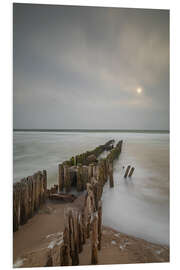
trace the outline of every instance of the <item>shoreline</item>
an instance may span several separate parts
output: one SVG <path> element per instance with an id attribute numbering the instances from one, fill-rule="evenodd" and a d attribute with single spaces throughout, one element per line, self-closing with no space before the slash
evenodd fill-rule
<path id="1" fill-rule="evenodd" d="M 118 157 L 121 152 L 122 140 L 118 142 L 115 148 L 111 145 L 115 140 L 110 140 L 106 144 L 98 146 L 94 150 L 85 152 L 69 159 L 58 165 L 58 184 L 54 185 L 51 189 L 47 189 L 47 171 L 39 172 L 22 180 L 20 184 L 14 190 L 14 219 L 15 223 L 13 239 L 13 256 L 14 267 L 34 267 L 67 265 L 118 264 L 164 262 L 169 262 L 169 246 L 156 244 L 121 232 L 110 227 L 102 225 L 102 203 L 101 199 L 105 183 L 109 180 L 109 187 L 114 188 L 113 163 Z M 79 194 L 74 203 L 58 201 L 50 201 L 51 195 L 58 195 L 58 189 L 68 194 L 74 186 L 76 186 L 77 192 L 87 192 Z M 106 150 L 110 151 L 103 160 L 97 158 Z M 130 166 L 128 166 L 124 178 L 128 174 Z M 92 164 L 92 157 L 94 161 Z"/>
<path id="2" fill-rule="evenodd" d="M 20 227 L 18 231 L 13 234 L 13 261 L 14 267 L 32 267 L 45 266 L 47 256 L 47 252 L 56 253 L 56 247 L 60 241 L 60 236 L 64 229 L 64 208 L 71 205 L 71 203 L 59 203 L 47 201 L 45 205 L 42 205 L 37 214 L 32 217 L 26 224 Z M 164 262 L 169 262 L 169 246 L 152 243 L 140 238 L 139 238 L 122 233 L 110 227 L 102 225 L 102 248 L 98 253 L 98 264 L 118 264 L 141 263 Z M 91 265 L 90 255 L 91 246 L 90 239 L 87 239 L 82 251 L 79 255 L 79 265 Z"/>

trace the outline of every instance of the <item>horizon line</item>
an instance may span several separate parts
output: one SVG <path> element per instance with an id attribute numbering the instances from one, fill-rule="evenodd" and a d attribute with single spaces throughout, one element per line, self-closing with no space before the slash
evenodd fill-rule
<path id="1" fill-rule="evenodd" d="M 151 129 L 153 130 L 147 129 L 37 129 L 31 128 L 33 129 L 13 129 L 13 131 L 41 131 L 39 132 L 48 131 L 58 131 L 65 132 L 70 131 L 79 132 L 77 131 L 86 132 L 94 132 L 92 131 L 101 132 L 109 131 L 120 132 L 161 132 L 168 133 L 171 131 L 169 130 L 159 130 Z"/>

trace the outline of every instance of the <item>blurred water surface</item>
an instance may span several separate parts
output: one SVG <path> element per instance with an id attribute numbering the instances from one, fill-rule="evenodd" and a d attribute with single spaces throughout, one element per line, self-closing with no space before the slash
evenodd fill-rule
<path id="1" fill-rule="evenodd" d="M 103 132 L 99 133 L 93 132 L 23 132 L 14 132 L 13 139 L 13 181 L 15 182 L 39 170 L 46 169 L 48 173 L 48 181 L 49 185 L 57 183 L 58 164 L 68 159 L 72 156 L 79 154 L 85 151 L 94 149 L 98 145 L 103 144 L 110 139 L 123 140 L 122 152 L 118 161 L 115 162 L 114 171 L 114 188 L 110 189 L 108 183 L 105 185 L 103 195 L 103 223 L 125 233 L 139 237 L 156 243 L 169 244 L 169 134 L 153 133 L 147 133 Z M 123 167 L 129 165 L 134 166 L 135 170 L 132 178 L 123 179 L 124 171 Z"/>

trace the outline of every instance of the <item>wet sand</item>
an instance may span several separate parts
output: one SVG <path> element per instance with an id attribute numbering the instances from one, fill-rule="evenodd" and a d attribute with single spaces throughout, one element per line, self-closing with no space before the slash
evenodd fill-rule
<path id="1" fill-rule="evenodd" d="M 32 251 L 33 249 L 40 248 L 46 241 L 46 236 L 53 234 L 57 232 L 60 232 L 64 230 L 64 208 L 67 204 L 62 203 L 60 204 L 47 201 L 39 210 L 36 215 L 30 219 L 29 219 L 27 223 L 20 227 L 18 231 L 14 233 L 13 238 L 13 263 L 17 258 L 22 256 L 22 254 Z"/>
<path id="2" fill-rule="evenodd" d="M 48 250 L 54 241 L 58 241 L 60 236 L 64 229 L 64 208 L 68 205 L 64 203 L 57 203 L 48 201 L 45 205 L 43 205 L 36 215 L 32 218 L 24 225 L 20 227 L 19 231 L 15 232 L 13 236 L 13 260 L 14 266 L 25 267 L 40 266 L 44 266 L 43 250 Z M 98 264 L 123 264 L 132 263 L 169 262 L 169 247 L 164 245 L 159 245 L 148 242 L 144 240 L 121 233 L 111 228 L 103 226 L 102 233 L 102 248 L 98 253 Z M 80 265 L 87 265 L 91 264 L 91 248 L 90 239 L 87 239 L 86 243 L 83 247 L 83 251 L 79 255 Z M 24 263 L 20 260 L 25 258 Z"/>

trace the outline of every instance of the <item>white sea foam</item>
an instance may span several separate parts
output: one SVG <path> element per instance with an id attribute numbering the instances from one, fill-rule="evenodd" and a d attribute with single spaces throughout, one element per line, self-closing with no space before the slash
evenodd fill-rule
<path id="1" fill-rule="evenodd" d="M 48 248 L 53 249 L 57 242 L 57 240 L 54 240 L 50 242 L 48 246 Z"/>
<path id="2" fill-rule="evenodd" d="M 21 267 L 26 259 L 18 258 L 13 265 L 13 268 L 17 268 Z"/>
<path id="3" fill-rule="evenodd" d="M 57 237 L 64 235 L 63 234 L 63 232 L 59 232 L 51 234 L 50 234 L 46 236 L 46 238 Z"/>

